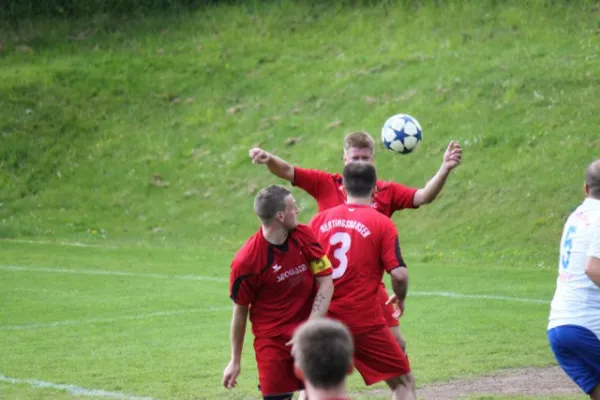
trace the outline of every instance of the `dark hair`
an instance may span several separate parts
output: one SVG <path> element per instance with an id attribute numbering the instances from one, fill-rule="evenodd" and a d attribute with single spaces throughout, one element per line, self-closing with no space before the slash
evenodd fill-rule
<path id="1" fill-rule="evenodd" d="M 587 167 L 585 177 L 585 181 L 589 188 L 589 195 L 594 198 L 600 199 L 600 159 L 593 162 Z"/>
<path id="2" fill-rule="evenodd" d="M 256 195 L 254 203 L 254 209 L 256 214 L 261 220 L 263 222 L 267 223 L 273 219 L 278 212 L 282 212 L 286 209 L 285 198 L 292 193 L 285 187 L 278 185 L 272 185 L 263 189 Z"/>
<path id="3" fill-rule="evenodd" d="M 354 351 L 354 344 L 348 328 L 340 322 L 325 318 L 310 319 L 298 328 L 294 335 L 293 354 L 297 364 L 307 380 L 316 388 L 321 389 L 333 388 L 343 383 L 351 368 Z"/>
<path id="4" fill-rule="evenodd" d="M 366 162 L 356 161 L 357 162 L 352 162 L 346 165 L 343 171 L 343 181 L 346 191 L 350 196 L 359 197 L 366 197 L 370 196 L 372 191 L 376 184 L 377 178 L 375 167 L 371 164 Z"/>

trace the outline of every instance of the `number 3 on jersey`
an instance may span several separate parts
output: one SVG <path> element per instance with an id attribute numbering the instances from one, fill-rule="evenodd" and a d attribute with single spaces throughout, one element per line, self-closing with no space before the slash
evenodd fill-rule
<path id="1" fill-rule="evenodd" d="M 333 257 L 340 263 L 334 270 L 332 276 L 333 279 L 338 279 L 343 276 L 346 271 L 348 265 L 348 261 L 347 254 L 350 248 L 351 242 L 351 238 L 349 234 L 345 232 L 337 232 L 331 236 L 330 241 L 330 246 L 335 246 L 341 244 L 342 245 L 333 252 Z"/>

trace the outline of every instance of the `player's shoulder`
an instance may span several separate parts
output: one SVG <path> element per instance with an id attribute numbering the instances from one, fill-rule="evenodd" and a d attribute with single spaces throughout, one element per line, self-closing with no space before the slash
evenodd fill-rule
<path id="1" fill-rule="evenodd" d="M 310 243 L 315 242 L 315 235 L 314 231 L 311 226 L 304 224 L 298 224 L 291 234 L 299 243 Z"/>
<path id="2" fill-rule="evenodd" d="M 406 186 L 400 183 L 391 181 L 383 180 L 377 180 L 376 185 L 377 191 L 382 192 L 390 190 L 398 190 L 398 189 L 402 190 L 407 188 Z"/>
<path id="3" fill-rule="evenodd" d="M 390 225 L 394 225 L 390 217 L 383 214 L 372 207 L 362 207 L 358 210 L 360 214 L 362 219 L 370 222 L 375 223 L 383 227 L 389 227 Z"/>
<path id="4" fill-rule="evenodd" d="M 250 274 L 255 273 L 260 270 L 262 261 L 265 257 L 265 254 L 268 250 L 260 231 L 258 231 L 247 240 L 237 251 L 234 256 L 230 267 L 241 274 Z"/>

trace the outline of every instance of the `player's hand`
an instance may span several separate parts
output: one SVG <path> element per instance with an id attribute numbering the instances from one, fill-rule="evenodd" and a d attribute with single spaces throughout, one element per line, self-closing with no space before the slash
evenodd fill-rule
<path id="1" fill-rule="evenodd" d="M 264 164 L 268 162 L 270 158 L 270 153 L 267 152 L 260 148 L 253 148 L 249 150 L 249 155 L 251 159 L 254 164 Z"/>
<path id="2" fill-rule="evenodd" d="M 400 318 L 404 313 L 404 302 L 400 302 L 395 294 L 392 294 L 385 303 L 386 305 L 393 304 L 395 308 L 395 312 L 392 314 L 393 318 Z"/>
<path id="3" fill-rule="evenodd" d="M 451 170 L 455 168 L 460 164 L 462 157 L 462 149 L 457 141 L 451 141 L 446 150 L 443 159 L 443 165 L 446 169 Z"/>
<path id="4" fill-rule="evenodd" d="M 235 363 L 232 359 L 228 364 L 223 373 L 223 378 L 222 382 L 224 387 L 228 389 L 234 388 L 237 384 L 237 378 L 241 371 L 241 367 L 239 363 Z"/>

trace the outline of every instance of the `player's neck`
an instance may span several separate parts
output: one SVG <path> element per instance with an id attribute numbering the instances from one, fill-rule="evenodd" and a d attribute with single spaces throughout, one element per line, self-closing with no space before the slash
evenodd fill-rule
<path id="1" fill-rule="evenodd" d="M 347 196 L 346 204 L 365 205 L 370 205 L 372 201 L 372 199 L 370 196 L 365 198 L 359 197 L 357 197 Z"/>
<path id="2" fill-rule="evenodd" d="M 347 393 L 345 389 L 345 385 L 343 383 L 337 387 L 326 389 L 319 389 L 315 388 L 310 385 L 307 385 L 307 393 L 309 399 L 323 400 L 338 399 L 347 399 L 348 397 Z"/>
<path id="3" fill-rule="evenodd" d="M 270 225 L 262 225 L 261 229 L 264 237 L 268 242 L 275 245 L 279 245 L 283 244 L 286 240 L 289 234 L 288 230 L 280 226 L 277 226 L 274 224 Z"/>

